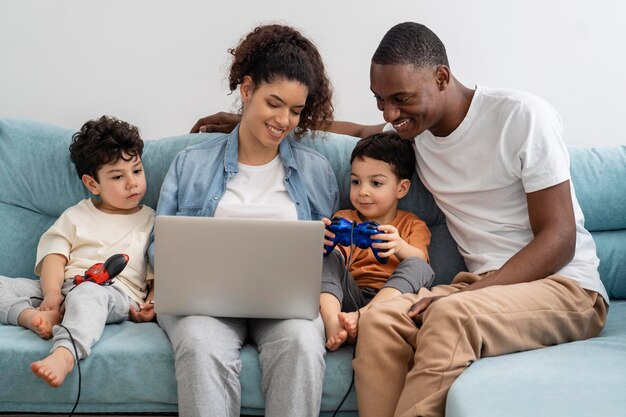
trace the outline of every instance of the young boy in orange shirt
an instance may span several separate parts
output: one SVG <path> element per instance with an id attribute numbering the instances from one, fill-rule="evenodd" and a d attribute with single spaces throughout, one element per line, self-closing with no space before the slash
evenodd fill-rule
<path id="1" fill-rule="evenodd" d="M 366 138 L 358 142 L 351 155 L 351 177 L 350 198 L 355 210 L 339 210 L 333 217 L 342 217 L 357 224 L 370 221 L 378 223 L 379 232 L 370 238 L 382 241 L 371 245 L 378 250 L 379 258 L 387 259 L 386 263 L 379 262 L 370 248 L 349 247 L 337 246 L 324 260 L 320 306 L 320 311 L 325 325 L 327 350 L 335 350 L 347 341 L 352 342 L 357 337 L 359 316 L 375 304 L 407 292 L 417 293 L 420 288 L 431 286 L 435 274 L 428 264 L 428 250 L 431 234 L 425 223 L 414 214 L 397 208 L 398 203 L 409 191 L 410 179 L 415 171 L 415 156 L 411 142 L 402 140 L 394 133 L 381 133 Z M 327 229 L 326 238 L 333 238 L 334 234 Z M 324 222 L 328 227 L 332 222 L 325 217 Z M 330 241 L 326 240 L 325 244 L 330 245 Z"/>

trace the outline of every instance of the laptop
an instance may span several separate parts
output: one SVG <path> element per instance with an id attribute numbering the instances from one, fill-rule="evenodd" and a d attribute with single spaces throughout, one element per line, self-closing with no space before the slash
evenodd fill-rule
<path id="1" fill-rule="evenodd" d="M 322 269 L 324 226 L 321 221 L 298 221 L 218 218 L 177 216 L 157 216 L 155 222 L 155 311 L 159 314 L 186 315 L 204 315 L 222 317 L 287 319 L 313 319 L 318 316 Z"/>

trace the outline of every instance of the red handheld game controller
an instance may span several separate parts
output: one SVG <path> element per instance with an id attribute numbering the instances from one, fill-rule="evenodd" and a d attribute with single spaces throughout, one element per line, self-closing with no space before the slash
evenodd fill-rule
<path id="1" fill-rule="evenodd" d="M 110 257 L 103 263 L 96 263 L 87 270 L 84 275 L 76 275 L 73 282 L 77 285 L 87 281 L 106 286 L 114 283 L 113 278 L 119 274 L 126 266 L 130 257 L 125 254 L 115 254 Z"/>

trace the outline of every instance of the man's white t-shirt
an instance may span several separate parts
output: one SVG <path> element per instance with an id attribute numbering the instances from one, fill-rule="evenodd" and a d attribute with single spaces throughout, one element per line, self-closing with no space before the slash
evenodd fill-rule
<path id="1" fill-rule="evenodd" d="M 54 253 L 64 255 L 68 260 L 65 269 L 65 279 L 72 279 L 77 275 L 83 275 L 87 269 L 97 263 L 102 263 L 112 255 L 120 253 L 129 255 L 129 262 L 122 272 L 114 278 L 114 286 L 119 288 L 137 303 L 142 303 L 147 295 L 147 281 L 153 279 L 153 274 L 146 257 L 146 252 L 154 222 L 155 213 L 153 209 L 145 205 L 137 212 L 132 214 L 108 214 L 96 208 L 91 199 L 86 199 L 64 211 L 57 220 L 41 237 L 38 246 L 35 273 L 40 276 L 43 258 L 47 255 Z"/>
<path id="2" fill-rule="evenodd" d="M 298 220 L 295 206 L 284 184 L 285 173 L 284 166 L 278 154 L 273 160 L 266 164 L 259 166 L 254 166 L 238 163 L 238 174 L 228 180 L 226 190 L 215 211 L 214 217 L 260 219 Z"/>
<path id="3" fill-rule="evenodd" d="M 544 100 L 524 92 L 477 87 L 470 108 L 463 122 L 448 137 L 436 137 L 427 130 L 415 138 L 417 169 L 420 178 L 444 213 L 451 233 L 456 242 L 470 272 L 481 273 L 498 269 L 534 238 L 529 219 L 526 194 L 559 184 L 570 179 L 568 151 L 562 139 L 562 123 L 556 111 Z M 599 292 L 608 302 L 608 296 L 599 276 L 595 244 L 590 234 L 584 227 L 584 218 L 570 182 L 577 232 L 576 249 L 574 259 L 557 273 L 575 281 L 583 288 Z"/>

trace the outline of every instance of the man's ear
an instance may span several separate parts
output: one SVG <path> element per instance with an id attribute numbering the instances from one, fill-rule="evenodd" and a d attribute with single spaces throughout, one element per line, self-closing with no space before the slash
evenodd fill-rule
<path id="1" fill-rule="evenodd" d="M 446 89 L 450 81 L 451 75 L 450 69 L 444 65 L 438 65 L 435 71 L 435 75 L 438 87 L 441 92 Z"/>
<path id="2" fill-rule="evenodd" d="M 98 182 L 92 176 L 85 174 L 80 178 L 85 186 L 91 193 L 95 195 L 99 195 L 100 193 L 100 187 Z"/>
<path id="3" fill-rule="evenodd" d="M 408 192 L 410 188 L 411 183 L 409 179 L 401 179 L 398 185 L 397 194 L 397 199 L 399 200 L 403 198 Z"/>
<path id="4" fill-rule="evenodd" d="M 245 75 L 242 82 L 240 85 L 240 96 L 243 103 L 248 102 L 250 99 L 254 90 L 254 83 L 251 77 L 247 75 Z"/>

